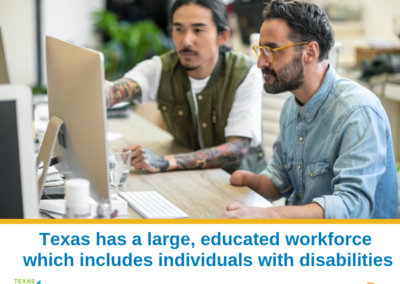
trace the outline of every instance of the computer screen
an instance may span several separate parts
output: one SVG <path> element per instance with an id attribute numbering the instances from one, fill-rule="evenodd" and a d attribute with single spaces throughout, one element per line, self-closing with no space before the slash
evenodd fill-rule
<path id="1" fill-rule="evenodd" d="M 9 78 L 6 60 L 5 55 L 4 46 L 2 36 L 2 27 L 0 22 L 0 84 L 8 84 L 10 83 Z"/>
<path id="2" fill-rule="evenodd" d="M 53 151 L 53 156 L 58 158 L 59 164 L 55 166 L 68 178 L 83 178 L 89 180 L 91 188 L 91 197 L 102 204 L 109 204 L 109 176 L 107 131 L 106 110 L 106 103 L 104 89 L 104 62 L 102 53 L 81 47 L 47 36 L 46 41 L 46 52 L 49 112 L 50 122 L 54 115 L 64 121 L 58 133 L 58 138 Z"/>
<path id="3" fill-rule="evenodd" d="M 0 218 L 18 219 L 21 218 L 38 218 L 38 205 L 36 176 L 32 125 L 31 92 L 29 88 L 21 86 L 0 85 Z"/>

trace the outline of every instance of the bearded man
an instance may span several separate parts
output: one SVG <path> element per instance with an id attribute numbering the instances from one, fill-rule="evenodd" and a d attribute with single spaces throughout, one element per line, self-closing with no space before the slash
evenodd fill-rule
<path id="1" fill-rule="evenodd" d="M 368 90 L 354 82 L 339 76 L 327 61 L 329 52 L 334 44 L 334 33 L 327 15 L 316 5 L 300 1 L 285 2 L 278 0 L 270 3 L 263 12 L 264 22 L 261 28 L 259 45 L 253 47 L 258 57 L 258 66 L 264 73 L 264 89 L 272 95 L 289 90 L 292 94 L 285 103 L 280 118 L 280 133 L 274 144 L 271 164 L 259 175 L 244 171 L 235 171 L 231 178 L 232 185 L 246 185 L 268 198 L 277 199 L 283 196 L 289 198 L 289 206 L 262 208 L 249 207 L 238 203 L 230 203 L 221 218 L 397 218 L 398 187 L 390 126 L 387 115 L 378 98 Z"/>

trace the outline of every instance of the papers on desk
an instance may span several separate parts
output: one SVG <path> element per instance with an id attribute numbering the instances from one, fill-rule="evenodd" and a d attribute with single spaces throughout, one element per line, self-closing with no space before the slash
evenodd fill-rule
<path id="1" fill-rule="evenodd" d="M 66 214 L 66 200 L 64 199 L 55 199 L 53 200 L 41 200 L 39 204 L 39 208 L 40 212 L 42 212 L 48 215 L 53 218 L 58 219 L 63 219 Z"/>
<path id="2" fill-rule="evenodd" d="M 107 140 L 110 141 L 116 140 L 124 136 L 123 135 L 122 133 L 111 132 L 108 132 L 107 135 Z"/>
<path id="3" fill-rule="evenodd" d="M 122 108 L 130 104 L 130 102 L 121 102 L 116 104 L 110 109 L 117 109 Z"/>
<path id="4" fill-rule="evenodd" d="M 65 217 L 66 213 L 66 199 L 52 199 L 50 200 L 41 200 L 39 204 L 39 208 L 40 212 L 44 213 L 55 219 L 61 219 Z M 127 203 L 116 194 L 111 194 L 110 197 L 111 207 L 111 211 L 117 210 L 117 216 L 123 216 L 128 214 L 127 207 Z M 97 211 L 98 203 L 91 198 L 89 198 L 90 210 L 90 214 L 91 218 L 97 217 Z"/>

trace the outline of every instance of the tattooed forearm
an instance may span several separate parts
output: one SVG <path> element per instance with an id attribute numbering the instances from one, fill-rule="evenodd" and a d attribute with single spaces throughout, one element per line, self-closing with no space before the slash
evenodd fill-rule
<path id="1" fill-rule="evenodd" d="M 115 103 L 118 102 L 125 101 L 129 99 L 134 100 L 140 97 L 141 96 L 141 92 L 140 88 L 136 83 L 132 81 L 131 82 L 121 79 L 123 80 L 116 81 L 114 84 L 112 89 L 114 97 Z"/>
<path id="2" fill-rule="evenodd" d="M 196 169 L 215 168 L 234 169 L 238 168 L 241 164 L 243 160 L 246 155 L 251 140 L 248 138 L 237 137 L 233 137 L 228 139 L 227 143 L 223 144 L 219 146 L 205 149 L 192 153 L 176 155 L 173 156 L 176 160 L 176 169 Z"/>
<path id="3" fill-rule="evenodd" d="M 114 82 L 107 82 L 106 88 L 106 92 L 107 108 L 110 108 L 117 103 L 124 101 L 131 101 L 140 98 L 142 95 L 140 87 L 137 83 L 132 80 L 128 79 L 121 79 Z"/>

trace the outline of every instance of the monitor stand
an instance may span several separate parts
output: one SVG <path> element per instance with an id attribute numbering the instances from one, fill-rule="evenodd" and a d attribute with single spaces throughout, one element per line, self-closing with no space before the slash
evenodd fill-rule
<path id="1" fill-rule="evenodd" d="M 44 136 L 42 145 L 39 152 L 37 159 L 36 168 L 38 169 L 40 164 L 43 163 L 43 170 L 38 182 L 39 197 L 39 201 L 43 191 L 44 183 L 48 170 L 50 166 L 50 162 L 51 156 L 53 152 L 60 127 L 64 124 L 63 120 L 56 116 L 53 116 L 50 120 L 46 131 Z"/>
<path id="2" fill-rule="evenodd" d="M 51 157 L 54 150 L 55 144 L 61 127 L 64 123 L 64 121 L 58 117 L 53 115 L 50 120 L 46 132 L 44 136 L 42 145 L 37 158 L 36 169 L 38 169 L 40 164 L 43 163 L 43 170 L 41 175 L 38 180 L 39 200 L 41 199 L 42 191 L 43 193 L 44 183 L 50 164 Z M 111 217 L 110 208 L 108 203 L 104 201 L 99 201 L 97 211 L 98 216 L 95 218 L 101 218 L 108 219 Z"/>

